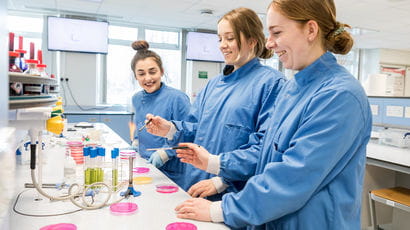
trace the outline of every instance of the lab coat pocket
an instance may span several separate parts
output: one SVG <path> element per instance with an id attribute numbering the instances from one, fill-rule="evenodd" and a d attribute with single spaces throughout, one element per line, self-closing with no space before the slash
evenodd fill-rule
<path id="1" fill-rule="evenodd" d="M 245 144 L 248 142 L 250 133 L 251 133 L 251 129 L 237 124 L 232 124 L 228 123 L 224 125 L 224 126 L 226 130 L 226 136 L 230 141 L 225 142 L 225 151 L 228 151 L 236 149 Z"/>

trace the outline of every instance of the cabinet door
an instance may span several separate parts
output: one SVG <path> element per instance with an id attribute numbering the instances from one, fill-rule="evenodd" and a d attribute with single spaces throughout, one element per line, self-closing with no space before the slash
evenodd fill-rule
<path id="1" fill-rule="evenodd" d="M 88 122 L 91 123 L 99 122 L 99 115 L 66 115 L 66 116 L 68 123 Z"/>
<path id="2" fill-rule="evenodd" d="M 100 121 L 108 126 L 122 138 L 122 139 L 128 143 L 130 142 L 130 138 L 128 124 L 129 121 L 132 121 L 132 116 L 130 115 L 100 115 Z"/>

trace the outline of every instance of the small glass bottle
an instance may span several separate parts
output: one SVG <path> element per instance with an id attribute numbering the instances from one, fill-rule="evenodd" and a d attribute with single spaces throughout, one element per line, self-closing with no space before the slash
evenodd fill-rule
<path id="1" fill-rule="evenodd" d="M 49 77 L 45 70 L 46 70 L 47 65 L 45 64 L 37 64 L 37 68 L 38 72 L 41 77 L 47 77 L 47 78 Z"/>
<path id="2" fill-rule="evenodd" d="M 9 72 L 22 72 L 22 71 L 16 64 L 16 58 L 18 58 L 19 54 L 19 53 L 11 51 L 9 51 Z"/>
<path id="3" fill-rule="evenodd" d="M 23 73 L 28 68 L 27 64 L 26 64 L 24 56 L 26 52 L 26 50 L 18 49 L 17 48 L 16 52 L 19 53 L 19 57 L 14 61 L 16 61 L 16 65 L 22 70 Z"/>
<path id="4" fill-rule="evenodd" d="M 27 59 L 26 62 L 28 66 L 28 67 L 24 73 L 34 75 L 39 75 L 39 72 L 37 68 L 38 61 L 33 59 Z"/>

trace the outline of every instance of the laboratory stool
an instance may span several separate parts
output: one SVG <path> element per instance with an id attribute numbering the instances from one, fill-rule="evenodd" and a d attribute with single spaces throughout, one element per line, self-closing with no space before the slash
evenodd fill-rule
<path id="1" fill-rule="evenodd" d="M 379 228 L 376 222 L 376 218 L 375 201 L 385 204 L 389 206 L 410 212 L 410 189 L 405 188 L 401 187 L 393 187 L 395 188 L 390 188 L 373 190 L 369 192 L 369 197 L 370 211 L 372 226 L 374 230 L 378 230 Z"/>

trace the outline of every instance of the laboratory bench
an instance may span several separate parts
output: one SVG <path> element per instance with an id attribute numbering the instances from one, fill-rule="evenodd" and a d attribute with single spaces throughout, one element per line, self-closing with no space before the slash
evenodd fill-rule
<path id="1" fill-rule="evenodd" d="M 106 111 L 96 110 L 84 111 L 64 110 L 64 114 L 69 123 L 87 122 L 92 123 L 104 123 L 115 132 L 124 140 L 129 141 L 129 132 L 128 123 L 133 120 L 134 112 L 124 111 Z"/>
<path id="2" fill-rule="evenodd" d="M 374 229 L 379 229 L 380 225 L 384 229 L 407 230 L 410 223 L 410 208 L 409 204 L 410 200 L 410 178 L 410 148 L 400 148 L 383 144 L 379 144 L 377 139 L 371 139 L 367 146 L 367 163 L 363 192 L 362 215 L 362 229 L 367 229 L 366 226 L 370 226 Z"/>
<path id="3" fill-rule="evenodd" d="M 121 202 L 132 202 L 137 204 L 138 208 L 136 213 L 129 215 L 115 215 L 110 212 L 110 207 L 105 207 L 95 210 L 80 210 L 69 201 L 51 201 L 39 195 L 35 189 L 29 188 L 24 188 L 24 183 L 31 183 L 29 164 L 18 164 L 16 168 L 15 181 L 16 188 L 15 189 L 16 196 L 12 202 L 9 218 L 9 230 L 26 229 L 39 229 L 44 226 L 60 223 L 71 223 L 76 225 L 78 230 L 93 229 L 149 229 L 158 230 L 165 229 L 168 224 L 176 222 L 186 222 L 191 223 L 197 226 L 198 230 L 221 230 L 230 229 L 222 223 L 213 223 L 182 219 L 177 218 L 174 210 L 177 205 L 190 198 L 188 194 L 180 188 L 176 193 L 157 193 L 155 185 L 167 183 L 175 184 L 156 168 L 141 158 L 137 157 L 136 160 L 138 166 L 148 167 L 151 170 L 147 176 L 152 177 L 152 183 L 146 184 L 134 184 L 134 188 L 142 194 L 136 197 L 131 196 Z M 46 148 L 44 151 L 44 158 L 42 183 L 60 183 L 63 179 L 63 173 L 65 154 L 65 147 L 57 137 L 44 137 L 43 140 L 46 144 Z M 110 149 L 116 147 L 123 148 L 129 145 L 106 125 L 101 123 L 95 123 L 95 128 L 101 131 L 101 140 L 106 148 L 106 158 L 110 158 Z M 46 189 L 47 192 L 53 193 L 54 189 Z M 73 213 L 62 215 L 57 215 L 68 212 Z M 41 215 L 44 217 L 35 217 L 35 215 Z"/>

